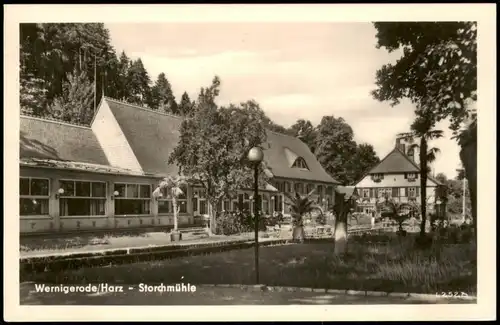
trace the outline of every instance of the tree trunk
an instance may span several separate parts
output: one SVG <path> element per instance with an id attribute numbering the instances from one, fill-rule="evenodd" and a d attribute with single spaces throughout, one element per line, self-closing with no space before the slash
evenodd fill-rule
<path id="1" fill-rule="evenodd" d="M 210 226 L 209 228 L 211 233 L 214 234 L 216 233 L 216 211 L 215 206 L 216 208 L 216 203 L 214 203 L 209 200 L 208 203 L 208 210 L 209 214 Z"/>
<path id="2" fill-rule="evenodd" d="M 178 213 L 177 204 L 177 200 L 174 195 L 172 201 L 173 208 L 174 220 L 174 229 L 172 229 L 176 232 L 178 229 Z"/>
<path id="3" fill-rule="evenodd" d="M 421 206 L 421 223 L 420 236 L 424 238 L 426 230 L 427 215 L 426 206 L 427 202 L 426 197 L 427 171 L 428 173 L 427 166 L 427 142 L 423 135 L 420 139 L 420 150 L 419 154 L 420 166 L 420 184 Z"/>
<path id="4" fill-rule="evenodd" d="M 477 161 L 477 141 L 475 138 L 474 141 L 469 142 L 462 147 L 460 153 L 460 158 L 463 164 L 465 171 L 465 176 L 467 179 L 470 195 L 471 204 L 472 212 L 471 210 L 473 225 L 474 233 L 474 237 L 477 238 L 477 220 L 476 216 L 477 212 Z"/>
<path id="5" fill-rule="evenodd" d="M 342 255 L 347 253 L 347 211 L 341 213 L 336 219 L 335 223 L 334 238 L 335 245 L 334 246 L 334 253 Z"/>

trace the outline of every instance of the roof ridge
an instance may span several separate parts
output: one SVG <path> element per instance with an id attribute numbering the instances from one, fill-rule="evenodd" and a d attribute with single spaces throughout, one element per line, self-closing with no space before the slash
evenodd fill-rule
<path id="1" fill-rule="evenodd" d="M 24 112 L 20 114 L 21 119 L 22 118 L 27 118 L 54 123 L 73 127 L 77 127 L 91 130 L 91 127 L 88 125 L 80 123 L 63 121 L 59 119 L 51 117 L 44 117 L 31 114 Z"/>
<path id="2" fill-rule="evenodd" d="M 144 110 L 150 112 L 156 113 L 157 114 L 175 118 L 180 119 L 185 119 L 185 117 L 171 113 L 169 113 L 161 112 L 160 110 L 156 110 L 135 104 L 105 96 L 104 97 L 105 100 L 113 101 L 119 103 L 129 106 Z"/>
<path id="3" fill-rule="evenodd" d="M 287 136 L 295 139 L 299 139 L 295 136 L 292 136 L 292 135 L 276 131 L 266 128 L 266 130 L 267 130 L 272 133 L 274 133 L 280 135 Z"/>

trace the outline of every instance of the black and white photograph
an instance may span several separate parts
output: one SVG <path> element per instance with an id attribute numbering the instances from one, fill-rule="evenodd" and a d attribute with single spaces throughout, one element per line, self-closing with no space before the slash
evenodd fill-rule
<path id="1" fill-rule="evenodd" d="M 29 317 L 33 320 L 68 319 L 119 320 L 150 320 L 151 314 L 139 318 L 140 307 L 212 307 L 211 312 L 156 310 L 158 319 L 168 321 L 184 318 L 195 320 L 230 319 L 228 307 L 289 307 L 272 316 L 304 320 L 344 320 L 358 318 L 368 320 L 474 320 L 495 318 L 495 187 L 496 91 L 495 12 L 493 5 L 447 4 L 434 11 L 430 5 L 357 5 L 287 5 L 265 6 L 171 5 L 77 6 L 59 5 L 60 11 L 48 5 L 7 6 L 12 15 L 7 20 L 10 47 L 5 52 L 4 92 L 10 96 L 4 103 L 4 202 L 4 246 L 12 252 L 3 260 L 13 294 L 11 317 Z M 111 311 L 93 314 L 82 309 L 77 314 L 42 311 L 50 306 L 104 306 Z M 263 312 L 243 309 L 233 319 L 265 320 Z M 484 141 L 478 153 L 478 135 Z M 361 6 L 373 8 L 373 15 Z M 314 315 L 312 306 L 322 311 Z"/>

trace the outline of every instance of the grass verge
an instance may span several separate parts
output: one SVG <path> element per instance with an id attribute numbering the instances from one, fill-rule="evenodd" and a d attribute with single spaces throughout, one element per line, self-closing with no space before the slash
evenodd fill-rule
<path id="1" fill-rule="evenodd" d="M 260 275 L 261 283 L 271 286 L 286 286 L 395 292 L 410 292 L 435 294 L 441 292 L 464 292 L 470 295 L 476 295 L 477 278 L 475 246 L 471 244 L 441 245 L 428 250 L 414 250 L 412 237 L 394 239 L 386 243 L 367 244 L 356 242 L 349 243 L 349 254 L 343 258 L 333 255 L 333 242 L 327 241 L 280 246 L 263 247 L 260 251 Z M 181 282 L 195 284 L 254 284 L 254 251 L 251 247 L 243 249 L 199 256 L 183 257 L 166 261 L 153 261 L 103 267 L 84 267 L 74 270 L 33 274 L 28 279 L 37 283 L 70 284 L 109 283 L 144 283 L 149 284 Z"/>

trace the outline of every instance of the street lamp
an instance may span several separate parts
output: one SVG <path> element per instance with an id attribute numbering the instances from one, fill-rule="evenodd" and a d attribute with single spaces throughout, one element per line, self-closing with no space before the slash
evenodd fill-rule
<path id="1" fill-rule="evenodd" d="M 249 150 L 247 157 L 249 161 L 253 164 L 254 170 L 254 193 L 253 197 L 255 198 L 254 203 L 254 213 L 255 217 L 254 221 L 255 241 L 255 266 L 256 284 L 259 284 L 259 245 L 258 241 L 259 219 L 259 206 L 258 183 L 258 176 L 259 166 L 265 156 L 262 149 L 258 147 L 254 147 Z"/>

